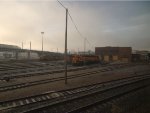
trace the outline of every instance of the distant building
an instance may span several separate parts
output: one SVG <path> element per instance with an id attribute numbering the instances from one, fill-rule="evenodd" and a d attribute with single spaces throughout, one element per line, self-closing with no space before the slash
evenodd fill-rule
<path id="1" fill-rule="evenodd" d="M 73 54 L 86 55 L 92 55 L 90 54 L 94 55 L 95 53 L 93 51 L 89 50 L 87 51 L 77 51 L 79 52 L 75 51 L 69 51 L 68 54 Z"/>
<path id="2" fill-rule="evenodd" d="M 31 50 L 31 51 L 27 49 L 22 49 L 19 47 L 14 45 L 0 44 L 0 61 L 2 61 L 7 60 L 5 61 L 12 60 L 40 60 L 40 59 L 42 55 L 46 56 L 47 57 L 44 59 L 57 60 L 61 59 L 62 61 L 63 55 L 64 54 L 52 52 L 47 51 L 43 51 L 43 52 L 35 50 Z"/>
<path id="3" fill-rule="evenodd" d="M 8 49 L 6 50 L 11 49 L 9 50 L 16 49 L 21 49 L 21 48 L 15 45 L 10 45 L 4 44 L 0 44 L 0 51 L 3 49 Z"/>
<path id="4" fill-rule="evenodd" d="M 99 55 L 100 59 L 103 61 L 109 62 L 116 61 L 130 62 L 131 61 L 131 57 L 132 49 L 131 47 L 95 47 L 95 54 L 98 55 Z"/>
<path id="5" fill-rule="evenodd" d="M 3 51 L 4 52 L 0 52 L 0 59 L 15 59 L 16 54 L 14 53 L 16 52 Z"/>
<path id="6" fill-rule="evenodd" d="M 90 51 L 83 52 L 85 51 L 79 51 L 77 54 L 85 55 L 89 55 L 93 54 L 91 55 L 96 54 L 94 52 L 89 50 Z"/>
<path id="7" fill-rule="evenodd" d="M 138 50 L 134 50 L 134 52 L 132 54 L 132 61 L 146 61 L 150 60 L 150 52 L 148 51 L 146 51 L 142 50 L 144 51 Z"/>
<path id="8" fill-rule="evenodd" d="M 8 60 L 9 59 L 15 59 L 16 58 L 16 54 L 15 50 L 22 49 L 19 47 L 14 45 L 0 44 L 0 59 L 3 59 L 1 60 L 6 59 Z"/>
<path id="9" fill-rule="evenodd" d="M 26 52 L 28 51 L 24 52 L 19 52 L 18 55 L 18 60 L 24 60 L 29 59 L 34 60 L 38 59 L 37 60 L 41 58 L 39 57 L 38 53 L 34 52 L 28 52 L 30 51 Z"/>

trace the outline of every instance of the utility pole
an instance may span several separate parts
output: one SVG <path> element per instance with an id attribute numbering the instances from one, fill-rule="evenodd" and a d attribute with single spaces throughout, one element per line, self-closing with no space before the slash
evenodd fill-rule
<path id="1" fill-rule="evenodd" d="M 86 55 L 86 38 L 84 38 L 84 55 Z M 85 58 L 84 60 L 84 66 L 85 64 Z"/>
<path id="2" fill-rule="evenodd" d="M 66 22 L 65 35 L 65 54 L 64 58 L 65 70 L 65 84 L 67 84 L 67 29 L 68 15 L 68 9 L 58 0 L 57 0 L 62 7 L 66 10 Z"/>
<path id="3" fill-rule="evenodd" d="M 31 40 L 30 42 L 30 48 L 29 55 L 29 59 L 31 59 Z"/>
<path id="4" fill-rule="evenodd" d="M 66 23 L 65 36 L 65 60 L 64 58 L 65 62 L 65 84 L 67 84 L 67 28 L 68 14 L 68 9 L 66 7 Z"/>
<path id="5" fill-rule="evenodd" d="M 84 54 L 86 54 L 86 38 L 84 38 Z"/>
<path id="6" fill-rule="evenodd" d="M 42 36 L 42 56 L 43 54 L 43 38 L 44 32 L 41 32 Z"/>
<path id="7" fill-rule="evenodd" d="M 22 43 L 22 50 L 23 48 L 23 41 Z"/>
<path id="8" fill-rule="evenodd" d="M 31 50 L 31 40 L 30 42 L 30 52 Z"/>

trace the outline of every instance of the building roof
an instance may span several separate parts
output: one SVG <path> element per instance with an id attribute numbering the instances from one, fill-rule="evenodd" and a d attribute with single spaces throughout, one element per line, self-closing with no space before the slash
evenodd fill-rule
<path id="1" fill-rule="evenodd" d="M 4 44 L 0 44 L 0 48 L 13 49 L 21 49 L 19 46 L 13 45 Z"/>

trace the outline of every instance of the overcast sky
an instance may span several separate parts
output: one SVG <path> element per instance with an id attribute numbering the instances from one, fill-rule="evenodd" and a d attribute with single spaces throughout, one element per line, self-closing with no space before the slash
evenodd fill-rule
<path id="1" fill-rule="evenodd" d="M 73 1 L 75 2 L 69 1 L 61 1 L 68 8 L 71 15 L 79 30 L 83 36 L 87 38 L 90 43 L 86 43 L 86 49 L 90 49 L 94 50 L 94 47 L 113 46 L 130 46 L 134 49 L 146 50 L 150 50 L 150 2 L 141 2 L 133 1 L 135 2 L 127 1 L 129 2 L 109 1 L 104 2 L 102 1 Z M 17 45 L 21 47 L 21 43 L 24 42 L 24 48 L 29 48 L 29 42 L 32 41 L 32 49 L 41 50 L 41 32 L 44 32 L 44 50 L 53 51 L 53 52 L 58 50 L 62 52 L 64 51 L 65 26 L 65 11 L 59 3 L 55 1 L 44 0 L 44 1 L 40 0 L 36 1 L 37 0 L 11 0 L 7 1 L 3 0 L 0 0 L 0 43 L 7 44 Z M 79 50 L 83 51 L 84 45 L 83 47 L 84 42 L 83 38 L 81 38 L 79 34 L 74 27 L 69 17 L 68 26 L 68 50 L 75 51 Z"/>

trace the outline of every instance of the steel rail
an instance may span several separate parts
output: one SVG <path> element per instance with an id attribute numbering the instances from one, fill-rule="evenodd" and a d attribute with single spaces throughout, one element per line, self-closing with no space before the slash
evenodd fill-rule
<path id="1" fill-rule="evenodd" d="M 118 87 L 122 87 L 131 84 L 136 83 L 140 81 L 147 80 L 149 80 L 150 76 L 148 75 L 144 75 L 146 76 L 137 76 L 126 78 L 121 79 L 107 82 L 103 83 L 96 84 L 73 89 L 61 91 L 59 92 L 52 92 L 34 96 L 30 97 L 22 98 L 22 100 L 28 100 L 28 103 L 24 105 L 24 104 L 19 106 L 15 106 L 11 105 L 8 107 L 1 106 L 0 109 L 0 111 L 5 111 L 10 110 L 10 112 L 13 108 L 16 109 L 24 109 L 24 112 L 27 112 L 28 110 L 24 108 L 19 108 L 22 107 L 20 106 L 25 107 L 29 106 L 28 107 L 30 111 L 42 108 L 48 106 L 49 106 L 49 104 L 53 105 L 64 102 L 80 98 L 86 96 L 94 94 L 101 92 L 105 92 L 111 89 L 116 89 Z M 43 101 L 32 102 L 32 103 L 27 99 L 37 97 L 39 96 L 42 96 L 44 98 Z M 3 102 L 1 102 L 1 105 L 3 105 L 10 102 L 14 103 L 15 101 L 20 102 L 21 102 L 21 99 L 18 99 L 9 101 Z M 50 99 L 46 99 L 43 95 L 48 96 L 49 94 L 50 97 L 51 94 L 51 97 L 48 98 Z M 37 103 L 41 104 L 42 105 L 37 107 L 37 105 L 36 103 Z M 35 98 L 34 100 L 36 100 Z M 23 112 L 22 110 L 21 112 Z M 45 103 L 42 103 L 43 102 Z"/>
<path id="2" fill-rule="evenodd" d="M 16 84 L 12 84 L 7 86 L 1 86 L 0 88 L 0 92 L 9 91 L 11 90 L 23 88 L 36 85 L 44 84 L 52 82 L 60 81 L 65 79 L 63 75 L 62 77 L 56 77 L 48 79 L 41 80 L 29 82 Z M 108 68 L 100 69 L 95 71 L 85 72 L 78 74 L 74 74 L 67 77 L 67 79 L 71 79 L 81 77 L 88 76 L 93 74 L 97 74 L 102 72 L 106 72 L 112 70 L 112 68 L 110 67 Z"/>
<path id="3" fill-rule="evenodd" d="M 61 70 L 60 67 L 57 69 L 55 68 L 58 68 L 54 66 L 53 68 L 49 66 L 46 67 L 30 68 L 29 69 L 27 68 L 28 69 L 11 70 L 3 72 L 0 71 L 0 80 L 5 80 L 6 76 L 7 77 L 10 79 L 19 78 L 23 77 L 36 76 L 37 74 L 41 74 L 45 72 L 52 73 L 59 73 L 64 71 L 63 66 Z M 73 71 L 83 69 L 87 69 L 91 68 L 98 67 L 98 65 L 92 65 L 90 66 L 76 67 L 77 68 L 71 67 L 70 68 L 68 71 Z M 131 66 L 135 66 L 132 64 L 111 64 L 113 65 L 100 66 L 103 67 L 111 66 L 120 67 L 118 66 L 122 67 Z M 56 69 L 53 69 L 54 68 Z"/>
<path id="4" fill-rule="evenodd" d="M 140 79 L 136 81 L 119 85 L 119 86 L 112 87 L 112 85 L 110 88 L 103 90 L 101 90 L 97 88 L 90 91 L 88 91 L 84 93 L 77 94 L 74 96 L 67 96 L 63 101 L 63 99 L 57 102 L 53 105 L 48 105 L 48 103 L 44 106 L 42 103 L 41 106 L 33 109 L 32 108 L 25 111 L 22 113 L 40 113 L 40 111 L 46 111 L 46 109 L 49 109 L 47 110 L 48 112 L 57 113 L 59 112 L 64 113 L 76 113 L 82 111 L 84 109 L 94 105 L 95 104 L 105 102 L 112 99 L 117 98 L 123 95 L 130 93 L 143 88 L 146 87 L 150 86 L 149 80 L 150 82 L 150 77 L 144 79 Z"/>
<path id="5" fill-rule="evenodd" d="M 51 74 L 52 73 L 59 73 L 64 71 L 63 67 L 59 68 L 61 67 L 40 67 L 38 68 L 23 69 L 20 70 L 20 69 L 5 72 L 1 72 L 0 75 L 1 73 L 0 79 L 3 80 L 4 80 L 5 77 L 9 77 L 10 79 L 19 78 L 31 76 L 36 76 L 38 74 L 42 74 L 47 73 Z M 84 69 L 83 70 L 85 69 L 97 67 L 98 66 L 88 66 L 86 67 L 69 67 L 68 71 L 80 70 Z"/>

